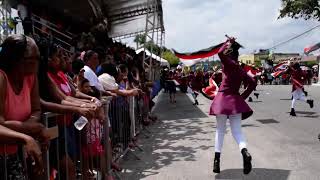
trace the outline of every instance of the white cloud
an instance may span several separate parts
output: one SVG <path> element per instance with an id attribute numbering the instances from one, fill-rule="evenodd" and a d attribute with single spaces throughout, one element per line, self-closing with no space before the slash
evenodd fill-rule
<path id="1" fill-rule="evenodd" d="M 281 4 L 280 0 L 267 0 L 269 1 L 248 0 L 163 0 L 164 21 L 166 30 L 166 46 L 182 52 L 187 51 L 194 51 L 220 43 L 225 40 L 225 34 L 237 37 L 240 43 L 245 46 L 241 53 L 247 53 L 260 48 L 269 48 L 278 43 L 284 41 L 313 27 L 319 23 L 315 21 L 296 20 L 288 18 L 277 20 Z M 302 52 L 304 47 L 310 44 L 316 43 L 320 41 L 320 28 L 275 50 L 277 52 Z"/>

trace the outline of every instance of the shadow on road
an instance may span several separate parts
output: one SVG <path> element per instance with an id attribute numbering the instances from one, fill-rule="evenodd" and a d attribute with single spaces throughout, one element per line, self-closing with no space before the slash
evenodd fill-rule
<path id="1" fill-rule="evenodd" d="M 243 128 L 248 127 L 261 127 L 253 124 L 242 124 L 242 126 Z"/>
<path id="2" fill-rule="evenodd" d="M 302 111 L 296 111 L 296 114 L 301 114 L 308 115 L 312 115 L 316 114 L 316 112 Z"/>
<path id="3" fill-rule="evenodd" d="M 319 118 L 320 116 L 316 113 L 318 112 L 303 111 L 296 111 L 296 113 L 298 117 L 313 118 Z M 290 112 L 287 112 L 287 114 L 290 114 Z"/>
<path id="4" fill-rule="evenodd" d="M 260 100 L 256 100 L 258 101 L 253 101 L 250 103 L 259 103 L 264 102 Z"/>
<path id="5" fill-rule="evenodd" d="M 196 106 L 192 105 L 193 103 L 187 95 L 182 93 L 177 93 L 176 95 L 177 103 L 175 104 L 170 104 L 168 94 L 162 94 L 161 100 L 159 100 L 156 111 L 158 116 L 161 119 L 170 120 L 189 119 L 193 119 L 206 118 L 209 116 L 208 115 L 204 113 Z M 167 115 L 170 114 L 170 116 Z"/>
<path id="6" fill-rule="evenodd" d="M 255 120 L 263 124 L 269 124 L 280 123 L 280 122 L 274 119 L 270 118 L 271 119 L 259 119 Z"/>
<path id="7" fill-rule="evenodd" d="M 308 116 L 304 116 L 302 117 L 309 118 L 319 118 L 319 115 L 306 115 Z"/>
<path id="8" fill-rule="evenodd" d="M 254 168 L 250 174 L 248 175 L 244 175 L 242 169 L 230 169 L 222 171 L 221 173 L 215 176 L 216 180 L 241 180 L 243 179 L 248 180 L 287 180 L 289 176 L 290 172 L 289 170 L 275 169 L 274 169 Z"/>

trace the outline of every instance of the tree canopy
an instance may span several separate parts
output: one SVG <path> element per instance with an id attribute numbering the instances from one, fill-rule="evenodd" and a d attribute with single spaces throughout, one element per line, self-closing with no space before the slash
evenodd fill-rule
<path id="1" fill-rule="evenodd" d="M 280 10 L 280 14 L 279 18 L 289 17 L 297 19 L 302 18 L 306 20 L 311 19 L 318 19 L 316 20 L 320 21 L 320 10 L 319 1 L 317 0 L 282 0 L 282 7 Z"/>
<path id="2" fill-rule="evenodd" d="M 167 50 L 163 52 L 162 58 L 166 59 L 170 64 L 170 65 L 175 66 L 179 64 L 179 58 L 174 55 L 174 53 L 169 50 Z"/>

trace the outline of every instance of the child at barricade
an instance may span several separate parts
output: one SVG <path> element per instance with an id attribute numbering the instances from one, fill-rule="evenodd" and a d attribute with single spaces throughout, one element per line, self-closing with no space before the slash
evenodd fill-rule
<path id="1" fill-rule="evenodd" d="M 105 157 L 105 152 L 104 148 L 102 144 L 103 138 L 103 120 L 105 119 L 104 115 L 104 111 L 101 107 L 99 111 L 97 114 L 93 119 L 89 120 L 89 122 L 81 133 L 82 145 L 82 147 L 81 152 L 82 150 L 83 165 L 84 179 L 94 175 L 92 170 L 95 168 L 99 168 L 99 167 L 95 167 L 96 163 L 92 163 L 98 161 L 98 165 L 99 164 L 100 164 L 100 168 L 103 172 L 106 172 L 106 166 L 104 162 L 106 162 Z M 90 95 L 94 95 L 93 91 L 91 88 L 89 81 L 87 79 L 83 79 L 78 85 L 79 91 L 85 94 Z M 99 96 L 95 98 L 100 98 Z M 99 163 L 99 159 L 100 157 L 100 161 Z M 109 122 L 108 125 L 110 126 Z"/>

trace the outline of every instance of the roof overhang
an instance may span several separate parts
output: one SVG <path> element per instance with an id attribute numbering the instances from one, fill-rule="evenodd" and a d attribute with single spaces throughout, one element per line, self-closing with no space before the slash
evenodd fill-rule
<path id="1" fill-rule="evenodd" d="M 154 24 L 153 28 L 148 28 L 147 32 L 151 32 L 155 31 L 164 32 L 163 14 L 162 7 L 162 0 L 109 0 L 106 1 L 108 9 L 107 8 L 108 16 L 108 20 L 110 29 L 109 30 L 109 35 L 111 38 L 126 37 L 133 37 L 138 34 L 146 33 L 146 23 L 147 15 L 151 14 L 155 15 Z"/>

